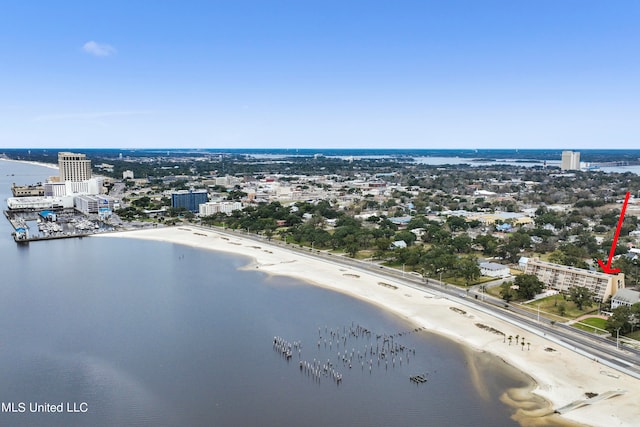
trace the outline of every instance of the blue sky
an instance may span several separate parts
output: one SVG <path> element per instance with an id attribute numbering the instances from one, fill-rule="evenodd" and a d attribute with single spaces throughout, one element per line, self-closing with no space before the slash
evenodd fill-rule
<path id="1" fill-rule="evenodd" d="M 0 14 L 0 148 L 184 147 L 329 148 L 640 148 L 640 1 L 542 0 L 335 1 L 331 0 L 233 1 L 53 1 L 6 0 Z"/>

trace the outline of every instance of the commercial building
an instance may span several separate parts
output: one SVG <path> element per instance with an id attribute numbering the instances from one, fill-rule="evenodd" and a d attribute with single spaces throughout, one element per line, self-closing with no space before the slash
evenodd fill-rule
<path id="1" fill-rule="evenodd" d="M 190 211 L 195 213 L 199 212 L 199 205 L 208 202 L 208 194 L 206 190 L 181 190 L 176 192 L 172 193 L 172 208 L 184 208 Z"/>
<path id="2" fill-rule="evenodd" d="M 66 152 L 58 152 L 58 159 L 60 181 L 64 182 L 67 181 L 77 182 L 89 180 L 92 176 L 91 165 L 91 161 L 87 159 L 85 154 Z"/>
<path id="3" fill-rule="evenodd" d="M 13 197 L 7 198 L 7 206 L 9 210 L 35 210 L 54 209 L 73 208 L 73 197 L 66 196 L 64 197 Z"/>
<path id="4" fill-rule="evenodd" d="M 113 211 L 115 199 L 109 196 L 99 195 L 81 195 L 74 198 L 74 207 L 79 211 L 86 215 L 88 214 L 109 213 Z"/>
<path id="5" fill-rule="evenodd" d="M 598 301 L 606 301 L 609 296 L 616 294 L 617 291 L 625 287 L 625 278 L 623 273 L 614 275 L 567 266 L 541 261 L 536 258 L 530 258 L 526 264 L 524 273 L 537 276 L 546 286 L 564 293 L 568 292 L 570 288 L 577 286 L 585 287 L 591 291 L 594 295 L 594 299 Z"/>
<path id="6" fill-rule="evenodd" d="M 92 178 L 84 181 L 48 182 L 44 184 L 44 195 L 54 197 L 62 197 L 66 195 L 83 194 L 100 194 L 102 186 L 102 178 Z"/>
<path id="7" fill-rule="evenodd" d="M 44 196 L 44 187 L 41 185 L 36 185 L 16 186 L 14 182 L 11 189 L 14 197 L 33 197 Z"/>
<path id="8" fill-rule="evenodd" d="M 562 154 L 561 170 L 565 171 L 570 170 L 580 170 L 580 152 L 568 151 L 563 151 Z"/>

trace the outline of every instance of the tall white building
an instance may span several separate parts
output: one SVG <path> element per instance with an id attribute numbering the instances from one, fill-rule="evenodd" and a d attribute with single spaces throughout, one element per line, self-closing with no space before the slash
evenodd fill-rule
<path id="1" fill-rule="evenodd" d="M 580 170 L 580 152 L 568 151 L 562 151 L 562 157 L 561 168 L 563 171 L 570 170 Z"/>
<path id="2" fill-rule="evenodd" d="M 92 177 L 91 166 L 91 161 L 87 159 L 85 154 L 81 154 L 68 152 L 59 152 L 58 157 L 60 180 L 61 182 L 70 181 L 74 182 L 87 181 Z"/>
<path id="3" fill-rule="evenodd" d="M 243 208 L 242 203 L 237 201 L 221 201 L 217 202 L 209 202 L 203 203 L 199 205 L 199 212 L 200 216 L 209 216 L 221 212 L 228 214 L 235 210 L 242 210 Z"/>

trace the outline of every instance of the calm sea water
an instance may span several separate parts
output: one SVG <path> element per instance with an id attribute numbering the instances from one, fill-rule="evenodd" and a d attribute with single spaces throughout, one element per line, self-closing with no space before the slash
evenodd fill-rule
<path id="1" fill-rule="evenodd" d="M 511 410 L 498 400 L 508 388 L 524 386 L 526 379 L 494 358 L 475 354 L 446 339 L 420 330 L 392 315 L 357 300 L 287 278 L 266 276 L 256 271 L 239 270 L 248 259 L 171 244 L 115 238 L 84 238 L 16 245 L 10 237 L 11 227 L 5 219 L 0 223 L 0 255 L 3 267 L 0 295 L 0 403 L 26 403 L 26 413 L 0 413 L 0 425 L 27 426 L 393 426 L 512 426 Z M 53 173 L 49 169 L 0 161 L 0 192 L 5 200 L 11 182 L 34 183 Z M 378 364 L 376 355 L 356 356 L 380 344 L 375 335 L 394 335 L 395 342 L 412 350 L 403 360 Z M 299 361 L 315 359 L 343 373 L 341 384 L 323 375 L 319 381 L 299 369 Z M 86 405 L 86 413 L 29 413 L 29 403 Z M 303 345 L 289 361 L 273 348 L 274 335 Z M 337 352 L 354 352 L 352 368 L 340 361 Z M 416 386 L 408 377 L 425 373 L 429 381 Z M 348 331 L 367 327 L 373 334 L 350 335 Z M 339 348 L 331 331 L 347 336 Z"/>

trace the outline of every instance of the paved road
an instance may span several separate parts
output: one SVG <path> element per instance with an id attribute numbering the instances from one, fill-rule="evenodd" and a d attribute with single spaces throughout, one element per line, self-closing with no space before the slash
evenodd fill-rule
<path id="1" fill-rule="evenodd" d="M 407 285 L 427 292 L 439 294 L 451 300 L 504 320 L 537 335 L 544 337 L 557 344 L 595 360 L 607 366 L 640 379 L 640 351 L 629 348 L 621 349 L 616 348 L 616 343 L 608 339 L 562 324 L 552 325 L 548 319 L 511 305 L 507 305 L 504 301 L 472 289 L 467 290 L 432 279 L 425 279 L 368 261 L 361 261 L 350 258 L 279 241 L 271 240 L 270 244 L 282 246 L 306 256 L 317 258 L 377 275 L 382 278 L 389 277 L 402 281 Z M 261 236 L 225 229 L 213 228 L 213 230 L 232 236 L 237 236 L 264 243 L 266 239 Z"/>

